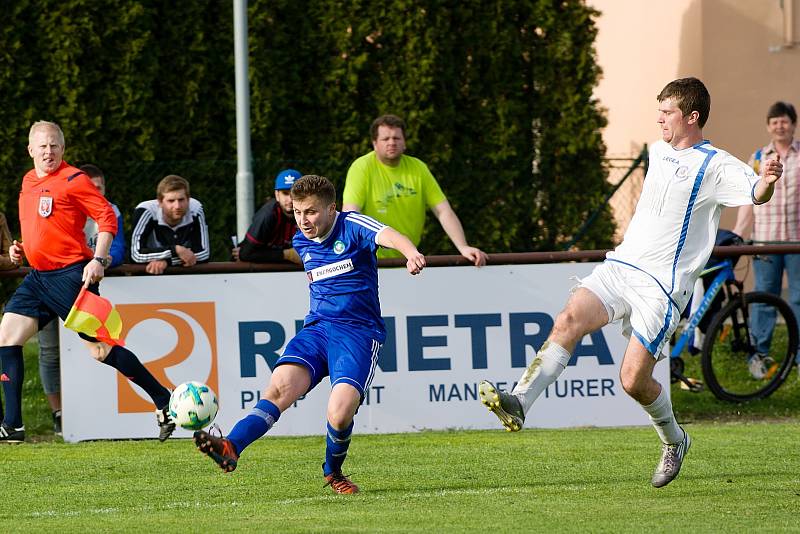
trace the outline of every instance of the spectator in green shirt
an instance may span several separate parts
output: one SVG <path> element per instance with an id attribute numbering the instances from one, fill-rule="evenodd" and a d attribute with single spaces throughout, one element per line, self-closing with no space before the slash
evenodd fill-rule
<path id="1" fill-rule="evenodd" d="M 382 115 L 372 122 L 370 133 L 374 150 L 354 161 L 348 171 L 343 196 L 343 211 L 358 211 L 394 228 L 408 236 L 416 246 L 421 241 L 427 208 L 431 210 L 460 254 L 477 266 L 485 266 L 487 259 L 486 253 L 468 244 L 460 221 L 426 164 L 420 160 L 405 154 L 405 122 L 395 115 Z M 378 258 L 402 257 L 393 250 L 380 248 Z"/>

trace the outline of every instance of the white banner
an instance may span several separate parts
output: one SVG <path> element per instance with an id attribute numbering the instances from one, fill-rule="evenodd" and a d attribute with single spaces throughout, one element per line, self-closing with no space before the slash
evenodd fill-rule
<path id="1" fill-rule="evenodd" d="M 577 276 L 587 276 L 594 264 L 539 265 L 429 268 L 414 278 L 403 269 L 380 270 L 380 294 L 388 335 L 368 397 L 355 419 L 355 432 L 403 432 L 424 429 L 470 428 L 475 429 L 501 428 L 498 421 L 477 400 L 477 383 L 484 378 L 509 391 L 546 337 Z M 127 331 L 126 344 L 169 389 L 186 380 L 206 381 L 216 391 L 221 406 L 216 420 L 225 433 L 251 409 L 270 379 L 272 364 L 301 325 L 308 308 L 308 282 L 304 272 L 211 275 L 112 277 L 104 280 L 100 292 L 117 306 Z M 624 393 L 619 381 L 619 366 L 627 342 L 616 324 L 581 340 L 565 373 L 541 396 L 527 416 L 526 427 L 551 427 L 644 425 L 650 423 L 642 409 Z M 76 334 L 61 328 L 63 427 L 65 441 L 154 437 L 158 434 L 153 406 L 148 396 L 110 367 L 93 360 Z M 329 385 L 328 379 L 284 413 L 271 433 L 279 435 L 323 434 Z M 656 365 L 657 379 L 669 386 L 668 361 Z M 178 429 L 176 436 L 188 437 L 190 432 Z"/>

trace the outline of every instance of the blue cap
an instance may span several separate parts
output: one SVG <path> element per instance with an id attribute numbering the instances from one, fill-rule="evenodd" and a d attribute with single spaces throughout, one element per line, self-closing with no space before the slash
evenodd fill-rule
<path id="1" fill-rule="evenodd" d="M 275 190 L 290 190 L 294 182 L 302 176 L 300 172 L 294 169 L 286 169 L 279 172 L 275 180 Z"/>

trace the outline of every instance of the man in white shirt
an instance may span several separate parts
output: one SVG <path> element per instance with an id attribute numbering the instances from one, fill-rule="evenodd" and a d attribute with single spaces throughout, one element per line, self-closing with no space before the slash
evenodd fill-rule
<path id="1" fill-rule="evenodd" d="M 482 381 L 479 387 L 481 400 L 511 432 L 519 430 L 534 401 L 564 370 L 578 341 L 584 336 L 620 319 L 629 342 L 622 361 L 620 376 L 622 387 L 648 413 L 662 443 L 662 455 L 651 482 L 654 487 L 663 487 L 677 476 L 692 439 L 676 422 L 668 394 L 651 375 L 691 295 L 694 282 L 711 254 L 722 207 L 764 203 L 770 199 L 783 168 L 779 160 L 767 161 L 761 180 L 747 165 L 703 139 L 702 129 L 709 115 L 710 97 L 703 83 L 695 78 L 684 78 L 668 83 L 658 96 L 658 123 L 663 138 L 652 145 L 649 156 L 649 166 L 642 193 L 623 241 L 591 274 L 580 282 L 557 319 L 549 336 L 510 394 L 496 390 L 490 382 Z"/>

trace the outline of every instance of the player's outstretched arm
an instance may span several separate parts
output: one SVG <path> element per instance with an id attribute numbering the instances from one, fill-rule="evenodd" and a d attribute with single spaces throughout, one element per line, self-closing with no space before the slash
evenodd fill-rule
<path id="1" fill-rule="evenodd" d="M 426 265 L 425 256 L 418 251 L 415 245 L 404 235 L 390 227 L 385 227 L 378 235 L 377 242 L 381 246 L 397 250 L 403 254 L 407 260 L 407 271 L 413 275 L 419 274 Z"/>
<path id="2" fill-rule="evenodd" d="M 774 191 L 774 184 L 782 176 L 783 166 L 780 160 L 780 155 L 776 159 L 767 161 L 763 166 L 762 175 L 762 179 L 757 182 L 753 194 L 755 200 L 759 203 L 767 202 L 771 198 Z"/>

